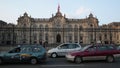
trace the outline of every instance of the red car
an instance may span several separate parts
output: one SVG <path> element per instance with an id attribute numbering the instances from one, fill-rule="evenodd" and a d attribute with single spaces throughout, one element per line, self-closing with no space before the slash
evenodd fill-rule
<path id="1" fill-rule="evenodd" d="M 79 51 L 69 53 L 66 55 L 66 59 L 69 61 L 74 61 L 76 63 L 80 63 L 85 60 L 106 60 L 108 62 L 112 62 L 116 59 L 114 58 L 119 58 L 120 54 L 120 50 L 117 50 L 116 46 L 114 45 L 90 45 L 86 46 Z"/>

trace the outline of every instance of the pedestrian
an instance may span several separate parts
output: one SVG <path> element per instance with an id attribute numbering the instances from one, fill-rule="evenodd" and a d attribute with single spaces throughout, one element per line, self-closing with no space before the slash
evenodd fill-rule
<path id="1" fill-rule="evenodd" d="M 40 45 L 42 45 L 42 41 L 41 40 L 39 41 Z"/>
<path id="2" fill-rule="evenodd" d="M 43 46 L 45 49 L 48 43 L 47 41 L 44 41 Z"/>

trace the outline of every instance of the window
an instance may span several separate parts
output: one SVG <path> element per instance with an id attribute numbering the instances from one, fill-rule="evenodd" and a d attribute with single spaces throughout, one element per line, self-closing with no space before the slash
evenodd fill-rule
<path id="1" fill-rule="evenodd" d="M 37 33 L 34 33 L 33 36 L 34 40 L 37 40 Z"/>
<path id="2" fill-rule="evenodd" d="M 83 39 L 82 35 L 81 37 L 80 35 L 80 41 L 84 40 Z"/>
<path id="3" fill-rule="evenodd" d="M 31 52 L 31 48 L 29 47 L 23 47 L 21 51 L 24 52 Z"/>
<path id="4" fill-rule="evenodd" d="M 49 29 L 48 25 L 45 25 L 45 31 L 49 31 Z"/>
<path id="5" fill-rule="evenodd" d="M 82 26 L 79 26 L 79 27 L 80 32 L 83 28 Z"/>
<path id="6" fill-rule="evenodd" d="M 7 38 L 10 39 L 11 38 L 11 34 L 9 33 L 8 32 Z"/>
<path id="7" fill-rule="evenodd" d="M 78 31 L 78 27 L 79 26 L 75 25 L 74 30 L 75 32 Z"/>
<path id="8" fill-rule="evenodd" d="M 41 49 L 37 47 L 33 47 L 32 52 L 40 52 Z"/>
<path id="9" fill-rule="evenodd" d="M 8 52 L 10 53 L 19 53 L 21 50 L 19 47 L 14 49 L 10 51 Z"/>
<path id="10" fill-rule="evenodd" d="M 5 38 L 5 34 L 3 32 L 2 34 L 2 40 L 6 39 Z"/>
<path id="11" fill-rule="evenodd" d="M 41 32 L 39 35 L 39 40 L 42 40 L 43 36 Z"/>
<path id="12" fill-rule="evenodd" d="M 104 38 L 107 39 L 107 34 L 106 35 L 105 33 Z"/>
<path id="13" fill-rule="evenodd" d="M 61 49 L 68 49 L 68 44 L 63 44 L 65 45 L 60 46 Z"/>
<path id="14" fill-rule="evenodd" d="M 78 36 L 76 34 L 74 37 L 75 42 L 77 43 L 78 41 Z"/>
<path id="15" fill-rule="evenodd" d="M 96 47 L 91 47 L 86 50 L 88 51 L 95 51 L 96 49 Z"/>
<path id="16" fill-rule="evenodd" d="M 98 51 L 103 51 L 107 50 L 106 46 L 99 46 L 98 49 Z"/>
<path id="17" fill-rule="evenodd" d="M 99 37 L 99 40 L 102 40 L 101 34 Z"/>
<path id="18" fill-rule="evenodd" d="M 72 31 L 72 25 L 68 25 L 68 31 Z"/>
<path id="19" fill-rule="evenodd" d="M 33 28 L 37 28 L 37 25 L 35 24 L 34 23 Z"/>
<path id="20" fill-rule="evenodd" d="M 44 30 L 44 29 L 42 24 L 41 23 L 39 27 L 41 32 L 42 31 Z"/>
<path id="21" fill-rule="evenodd" d="M 109 45 L 108 47 L 107 45 L 108 50 L 114 50 L 116 48 L 114 47 Z"/>
<path id="22" fill-rule="evenodd" d="M 45 36 L 45 40 L 48 41 L 48 33 L 46 33 Z"/>
<path id="23" fill-rule="evenodd" d="M 69 49 L 71 49 L 79 47 L 77 44 L 67 44 L 69 45 Z"/>
<path id="24" fill-rule="evenodd" d="M 26 24 L 24 24 L 23 27 L 26 27 Z"/>
<path id="25" fill-rule="evenodd" d="M 72 42 L 72 34 L 70 32 L 68 36 L 69 42 Z"/>

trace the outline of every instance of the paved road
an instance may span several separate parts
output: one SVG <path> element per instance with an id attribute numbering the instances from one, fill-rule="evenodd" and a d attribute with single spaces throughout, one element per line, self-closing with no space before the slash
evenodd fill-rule
<path id="1" fill-rule="evenodd" d="M 45 63 L 40 63 L 35 65 L 27 64 L 19 64 L 21 63 L 14 64 L 16 63 L 12 64 L 6 64 L 0 65 L 0 68 L 120 68 L 120 60 L 115 61 L 117 62 L 112 63 L 108 63 L 104 61 L 86 61 L 80 64 L 76 64 L 71 62 L 67 62 L 64 57 L 60 58 L 48 58 L 47 62 Z"/>

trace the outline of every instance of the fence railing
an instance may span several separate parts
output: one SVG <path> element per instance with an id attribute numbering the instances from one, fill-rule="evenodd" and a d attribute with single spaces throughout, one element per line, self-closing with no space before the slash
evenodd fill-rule
<path id="1" fill-rule="evenodd" d="M 29 31 L 27 32 L 32 31 L 43 31 L 54 32 L 58 31 L 56 32 L 64 32 L 62 31 L 67 32 L 77 32 L 81 31 L 86 32 L 104 32 L 108 31 L 115 32 L 120 32 L 120 28 L 33 28 L 27 27 L 29 28 L 25 27 L 24 28 L 22 27 L 13 27 L 15 28 L 11 27 L 0 27 L 0 31 Z"/>
<path id="2" fill-rule="evenodd" d="M 31 44 L 32 37 L 31 39 L 32 33 L 37 32 L 41 33 L 44 32 L 42 33 L 46 32 L 48 33 L 51 32 L 63 32 L 64 35 L 66 31 L 67 32 L 78 32 L 78 34 L 81 32 L 88 32 L 88 34 L 91 33 L 93 33 L 95 38 L 92 40 L 95 41 L 96 39 L 96 34 L 100 32 L 100 33 L 105 32 L 109 32 L 110 36 L 110 40 L 112 41 L 112 37 L 113 37 L 111 33 L 119 33 L 120 31 L 120 29 L 118 28 L 40 28 L 26 27 L 0 27 L 0 44 L 3 45 L 9 44 L 14 45 L 16 45 L 16 39 L 20 39 L 21 37 L 20 36 L 25 36 L 24 32 L 25 33 L 27 33 L 27 36 L 29 33 L 29 36 L 26 37 L 30 39 L 30 43 L 28 44 Z M 20 32 L 21 33 L 24 34 L 19 36 Z M 66 37 L 68 36 L 63 36 Z"/>

